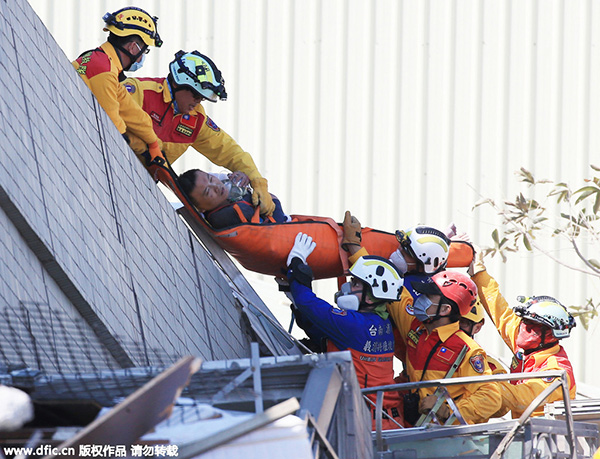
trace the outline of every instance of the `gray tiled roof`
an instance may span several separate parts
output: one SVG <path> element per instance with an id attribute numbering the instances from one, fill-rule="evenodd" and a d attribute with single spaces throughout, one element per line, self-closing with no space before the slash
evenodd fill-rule
<path id="1" fill-rule="evenodd" d="M 0 366 L 38 368 L 48 373 L 89 371 L 110 368 L 169 364 L 182 355 L 192 354 L 210 360 L 248 357 L 251 336 L 242 305 L 233 293 L 237 290 L 210 254 L 176 214 L 72 66 L 60 48 L 25 0 L 0 1 L 0 142 L 0 315 Z M 257 307 L 270 314 L 260 300 L 254 297 Z"/>

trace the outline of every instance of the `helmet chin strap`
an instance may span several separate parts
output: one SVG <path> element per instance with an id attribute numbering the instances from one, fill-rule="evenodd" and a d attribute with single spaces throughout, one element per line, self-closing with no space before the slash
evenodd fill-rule
<path id="1" fill-rule="evenodd" d="M 134 62 L 136 62 L 144 53 L 143 46 L 140 50 L 140 52 L 134 55 L 127 50 L 123 47 L 122 46 L 111 43 L 114 47 L 122 53 L 126 55 L 130 60 L 130 62 L 128 66 L 123 68 L 124 71 L 128 71 L 130 69 Z M 120 55 L 118 54 L 119 59 L 122 65 L 123 65 L 123 61 Z"/>
<path id="2" fill-rule="evenodd" d="M 437 308 L 435 315 L 428 317 L 430 318 L 422 323 L 424 323 L 429 324 L 443 317 L 443 316 L 440 315 L 441 306 L 443 305 L 439 304 L 438 303 Z"/>
<path id="3" fill-rule="evenodd" d="M 375 312 L 377 314 L 385 320 L 390 316 L 387 310 L 387 301 L 374 299 L 370 293 L 367 285 L 365 285 L 362 292 L 361 299 L 359 305 L 359 310 Z M 367 303 L 367 299 L 374 302 Z"/>
<path id="4" fill-rule="evenodd" d="M 524 355 L 528 355 L 534 352 L 545 349 L 550 348 L 558 344 L 558 340 L 555 339 L 547 343 L 546 342 L 546 337 L 548 333 L 552 333 L 552 329 L 544 329 L 541 337 L 541 341 L 539 345 L 537 347 L 530 349 L 524 349 L 523 352 Z"/>

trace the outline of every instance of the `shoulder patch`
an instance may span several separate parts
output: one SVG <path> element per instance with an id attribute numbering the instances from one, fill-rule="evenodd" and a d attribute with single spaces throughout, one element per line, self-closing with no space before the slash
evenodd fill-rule
<path id="1" fill-rule="evenodd" d="M 127 83 L 128 84 L 124 84 L 124 85 L 126 89 L 130 94 L 134 94 L 136 91 L 136 87 L 134 85 Z"/>
<path id="2" fill-rule="evenodd" d="M 333 307 L 332 307 L 330 311 L 332 313 L 339 316 L 345 316 L 347 315 L 347 311 L 346 310 Z"/>
<path id="3" fill-rule="evenodd" d="M 206 123 L 209 128 L 216 132 L 218 132 L 221 130 L 211 118 L 207 116 L 206 119 Z"/>
<path id="4" fill-rule="evenodd" d="M 553 382 L 556 378 L 557 377 L 548 377 L 546 378 L 542 378 L 542 381 L 549 383 Z"/>
<path id="5" fill-rule="evenodd" d="M 476 372 L 481 374 L 483 373 L 485 368 L 483 356 L 480 353 L 479 355 L 475 355 L 470 358 L 470 363 L 473 368 Z"/>
<path id="6" fill-rule="evenodd" d="M 97 75 L 110 71 L 111 67 L 111 62 L 108 56 L 104 52 L 98 51 L 92 51 L 83 55 L 76 60 L 79 64 L 77 71 L 80 74 L 91 78 Z"/>
<path id="7" fill-rule="evenodd" d="M 408 302 L 405 307 L 406 312 L 410 315 L 414 315 L 414 309 L 413 304 L 412 302 Z"/>

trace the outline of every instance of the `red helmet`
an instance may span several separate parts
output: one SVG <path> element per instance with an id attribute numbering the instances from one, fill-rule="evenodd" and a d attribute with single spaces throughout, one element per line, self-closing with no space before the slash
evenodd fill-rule
<path id="1" fill-rule="evenodd" d="M 466 315 L 471 309 L 477 298 L 477 288 L 474 282 L 466 275 L 462 273 L 454 271 L 443 271 L 431 277 L 431 282 L 425 283 L 413 283 L 413 288 L 420 293 L 431 294 L 440 294 L 447 299 L 453 301 L 458 307 L 459 311 L 462 316 Z"/>

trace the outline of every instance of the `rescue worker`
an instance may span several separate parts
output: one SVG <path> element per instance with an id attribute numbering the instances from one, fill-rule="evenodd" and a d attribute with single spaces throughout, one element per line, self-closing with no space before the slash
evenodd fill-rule
<path id="1" fill-rule="evenodd" d="M 480 332 L 485 322 L 484 311 L 481 301 L 477 298 L 475 303 L 469 311 L 460 318 L 459 323 L 460 329 L 467 334 L 470 338 L 475 339 L 475 335 Z M 502 363 L 490 355 L 487 355 L 487 360 L 491 370 L 492 370 L 492 374 L 505 374 L 507 372 Z"/>
<path id="2" fill-rule="evenodd" d="M 441 231 L 432 227 L 420 225 L 404 230 L 397 230 L 396 235 L 399 245 L 396 251 L 389 255 L 389 259 L 401 273 L 405 280 L 404 286 L 414 298 L 419 295 L 412 288 L 412 282 L 428 282 L 431 276 L 443 270 L 447 266 L 451 240 Z M 361 250 L 361 225 L 357 218 L 352 216 L 350 212 L 346 211 L 343 224 L 344 232 L 344 238 L 341 247 L 352 255 Z M 448 230 L 455 231 L 455 226 L 451 225 Z"/>
<path id="3" fill-rule="evenodd" d="M 559 340 L 569 337 L 571 330 L 575 325 L 575 320 L 558 300 L 548 296 L 520 297 L 520 303 L 511 310 L 500 292 L 498 283 L 488 274 L 480 250 L 476 252 L 468 272 L 477 286 L 482 304 L 498 329 L 503 339 L 513 353 L 510 371 L 514 373 L 521 372 L 534 372 L 548 370 L 566 370 L 569 384 L 570 398 L 574 399 L 576 395 L 576 385 L 572 365 L 563 347 L 559 344 Z M 512 418 L 518 418 L 538 395 L 551 384 L 554 378 L 543 378 L 499 383 L 502 390 L 503 404 L 511 410 Z M 542 416 L 544 412 L 544 404 L 562 400 L 562 388 L 558 388 L 534 411 L 533 416 Z"/>
<path id="4" fill-rule="evenodd" d="M 311 237 L 299 232 L 287 260 L 288 270 L 287 277 L 299 325 L 303 326 L 308 336 L 317 341 L 323 337 L 327 339 L 327 352 L 350 350 L 360 387 L 362 388 L 393 384 L 393 334 L 386 307 L 388 302 L 398 299 L 403 283 L 398 270 L 386 259 L 376 256 L 360 257 L 350 268 L 351 281 L 344 284 L 335 296 L 338 308 L 317 297 L 311 289 L 312 271 L 306 260 L 317 245 Z M 401 400 L 398 392 L 387 392 L 384 396 L 383 409 L 402 426 Z M 399 428 L 396 424 L 384 416 L 382 425 L 384 429 Z M 368 396 L 374 403 L 377 397 L 373 394 Z M 371 412 L 374 418 L 374 408 L 369 405 Z"/>
<path id="5" fill-rule="evenodd" d="M 216 102 L 227 98 L 224 81 L 220 71 L 211 59 L 197 51 L 188 52 L 180 51 L 175 54 L 175 59 L 170 63 L 168 78 L 129 78 L 123 83 L 136 102 L 151 116 L 155 131 L 160 139 L 161 148 L 170 164 L 175 161 L 191 146 L 215 164 L 225 167 L 231 171 L 241 171 L 249 177 L 253 190 L 252 199 L 254 206 L 260 205 L 262 215 L 271 216 L 276 207 L 269 193 L 267 180 L 261 176 L 250 154 L 246 152 L 206 114 L 202 101 Z M 130 136 L 132 149 L 141 155 L 144 151 L 144 147 L 132 132 Z"/>
<path id="6" fill-rule="evenodd" d="M 414 299 L 420 294 L 411 287 L 414 282 L 429 282 L 430 277 L 446 267 L 449 253 L 450 239 L 441 231 L 429 226 L 416 226 L 403 231 L 398 229 L 395 234 L 399 244 L 397 249 L 389 256 L 390 261 L 397 267 L 404 279 L 404 288 Z M 361 248 L 361 235 L 362 229 L 359 220 L 346 211 L 343 223 L 344 236 L 342 248 L 350 253 L 350 261 L 354 260 L 359 256 L 367 254 L 366 250 Z M 395 336 L 395 357 L 405 363 L 406 343 L 405 338 L 398 335 L 398 328 L 394 326 Z M 406 382 L 406 376 L 404 372 L 395 379 L 397 383 Z M 450 229 L 455 232 L 455 226 L 451 225 Z M 361 253 L 353 257 L 360 249 Z"/>
<path id="7" fill-rule="evenodd" d="M 444 250 L 436 250 L 441 246 L 438 242 L 428 246 L 431 252 L 415 252 L 416 258 L 407 250 L 405 238 L 399 237 L 403 241 L 398 251 L 410 270 L 410 263 L 418 264 L 417 258 L 428 270 L 438 271 L 425 282 L 426 278 L 411 282 L 416 298 L 404 288 L 400 300 L 388 303 L 387 309 L 398 332 L 395 336 L 402 340 L 405 346 L 404 354 L 396 352 L 396 356 L 404 362 L 408 379 L 413 382 L 444 378 L 463 348 L 467 345 L 467 352 L 452 377 L 484 375 L 491 375 L 484 351 L 477 343 L 459 329 L 460 316 L 470 310 L 476 298 L 476 287 L 469 277 L 461 273 L 450 271 L 439 271 L 445 265 Z M 486 422 L 501 406 L 500 390 L 496 383 L 475 384 L 448 386 L 448 390 L 465 421 L 471 424 Z M 414 425 L 420 414 L 427 413 L 435 403 L 434 388 L 422 388 L 404 398 L 404 420 L 406 425 Z M 368 252 L 360 246 L 360 225 L 350 218 L 345 218 L 344 239 L 353 253 L 348 259 L 351 263 Z M 441 421 L 445 421 L 451 414 L 449 407 L 444 403 L 436 414 Z M 432 236 L 441 243 L 443 234 L 429 231 L 421 234 L 425 236 Z"/>
<path id="8" fill-rule="evenodd" d="M 485 351 L 459 328 L 459 318 L 472 307 L 476 297 L 476 287 L 467 275 L 452 271 L 443 271 L 432 276 L 430 283 L 413 283 L 413 288 L 421 294 L 411 303 L 412 297 L 404 293 L 401 301 L 407 306 L 403 307 L 389 308 L 402 337 L 406 338 L 407 345 L 406 366 L 409 380 L 413 382 L 444 378 L 456 360 L 463 347 L 467 345 L 467 352 L 452 377 L 492 375 L 491 370 L 488 365 Z M 501 408 L 501 397 L 499 388 L 495 383 L 483 382 L 461 386 L 448 386 L 448 391 L 466 422 L 471 423 L 484 423 Z M 426 413 L 435 404 L 434 388 L 423 388 L 418 390 L 420 400 L 418 410 L 420 414 Z M 442 405 L 443 409 L 438 412 L 442 422 L 452 413 L 446 405 Z"/>
<path id="9" fill-rule="evenodd" d="M 459 322 L 459 326 L 462 331 L 467 334 L 470 338 L 475 339 L 475 335 L 480 332 L 485 322 L 484 313 L 484 309 L 478 297 L 476 301 L 469 311 L 460 318 Z M 507 371 L 502 363 L 491 355 L 487 354 L 486 359 L 492 373 L 493 374 L 506 374 Z M 496 418 L 501 417 L 508 413 L 510 410 L 502 400 L 501 408 L 493 415 L 491 417 Z"/>
<path id="10" fill-rule="evenodd" d="M 120 83 L 125 79 L 123 71 L 135 71 L 141 67 L 151 46 L 160 47 L 163 43 L 157 31 L 157 17 L 152 17 L 144 10 L 134 7 L 127 7 L 112 13 L 106 13 L 103 17 L 105 24 L 104 30 L 109 32 L 107 41 L 95 49 L 83 53 L 72 63 L 80 76 L 92 92 L 124 138 L 129 142 L 129 135 L 136 136 L 139 143 L 138 147 L 142 152 L 147 151 L 151 159 L 158 157 L 164 159 L 149 115 L 142 110 Z"/>

